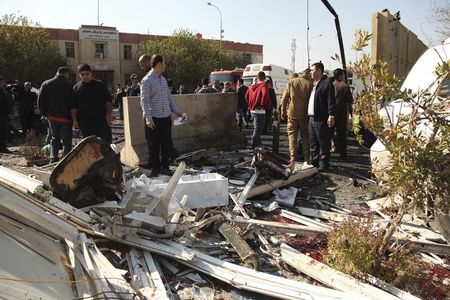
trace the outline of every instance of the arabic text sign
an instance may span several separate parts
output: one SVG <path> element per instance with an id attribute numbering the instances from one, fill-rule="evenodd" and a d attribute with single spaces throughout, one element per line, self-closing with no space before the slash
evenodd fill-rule
<path id="1" fill-rule="evenodd" d="M 79 31 L 79 36 L 80 40 L 94 40 L 111 41 L 115 41 L 119 39 L 119 34 L 117 30 L 106 29 L 80 28 Z"/>

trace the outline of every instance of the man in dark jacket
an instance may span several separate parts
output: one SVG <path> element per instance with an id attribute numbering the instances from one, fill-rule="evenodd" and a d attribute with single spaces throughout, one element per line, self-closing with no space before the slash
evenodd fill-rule
<path id="1" fill-rule="evenodd" d="M 91 69 L 89 65 L 85 63 L 78 66 L 78 71 L 81 81 L 74 86 L 75 102 L 74 108 L 71 110 L 75 128 L 79 127 L 84 137 L 95 135 L 106 140 L 108 142 L 112 142 L 111 126 L 112 122 L 112 96 L 105 84 L 99 80 L 93 78 Z"/>
<path id="2" fill-rule="evenodd" d="M 59 67 L 55 77 L 46 81 L 42 84 L 38 101 L 38 105 L 41 115 L 47 117 L 50 129 L 51 137 L 51 148 L 50 161 L 54 162 L 58 161 L 58 155 L 61 139 L 62 139 L 64 150 L 64 155 L 70 152 L 72 145 L 72 129 L 73 121 L 71 115 L 71 110 L 73 107 L 74 99 L 73 90 L 72 92 L 73 84 L 68 80 L 69 74 L 69 69 L 65 67 Z"/>
<path id="3" fill-rule="evenodd" d="M 9 128 L 9 121 L 13 116 L 10 96 L 6 90 L 6 83 L 4 79 L 0 76 L 0 153 L 12 153 L 6 146 L 7 132 Z"/>
<path id="4" fill-rule="evenodd" d="M 264 71 L 259 71 L 257 78 L 257 82 L 251 85 L 248 89 L 245 96 L 253 119 L 254 129 L 252 137 L 252 148 L 259 147 L 262 145 L 261 136 L 264 128 L 265 122 L 265 118 L 266 110 L 270 109 L 271 105 L 269 93 L 269 89 L 265 81 L 266 77 Z"/>
<path id="5" fill-rule="evenodd" d="M 319 171 L 326 171 L 329 167 L 331 141 L 329 128 L 333 127 L 335 123 L 335 107 L 336 107 L 334 86 L 327 77 L 323 75 L 324 69 L 323 63 L 319 62 L 312 65 L 311 70 L 311 76 L 313 80 L 313 88 L 310 95 L 308 106 L 308 114 L 309 120 L 308 127 L 310 143 L 310 163 L 319 168 Z"/>
<path id="6" fill-rule="evenodd" d="M 24 82 L 24 88 L 23 92 L 20 96 L 19 101 L 19 115 L 21 123 L 22 129 L 22 134 L 24 135 L 29 132 L 32 127 L 33 123 L 35 105 L 36 103 L 37 97 L 36 93 L 31 90 L 32 86 L 31 82 Z"/>
<path id="7" fill-rule="evenodd" d="M 247 116 L 248 106 L 245 96 L 248 89 L 248 88 L 244 83 L 243 79 L 241 77 L 238 81 L 238 85 L 237 92 L 238 97 L 237 110 L 236 115 L 238 119 L 238 126 L 241 132 L 242 130 L 243 121 L 245 120 L 246 126 L 248 129 L 248 125 L 246 117 Z"/>
<path id="8" fill-rule="evenodd" d="M 343 161 L 347 158 L 347 147 L 346 142 L 347 128 L 347 124 L 349 107 L 351 111 L 351 106 L 353 102 L 353 98 L 350 90 L 349 85 L 344 82 L 344 73 L 342 69 L 339 68 L 334 70 L 333 74 L 335 79 L 333 83 L 335 89 L 336 99 L 336 123 L 335 127 L 336 131 L 336 135 L 332 135 L 335 147 L 340 156 Z"/>
<path id="9" fill-rule="evenodd" d="M 127 88 L 126 92 L 126 96 L 140 96 L 140 87 L 138 83 L 139 83 L 139 78 L 137 74 L 132 74 L 130 77 L 130 78 L 132 85 Z"/>

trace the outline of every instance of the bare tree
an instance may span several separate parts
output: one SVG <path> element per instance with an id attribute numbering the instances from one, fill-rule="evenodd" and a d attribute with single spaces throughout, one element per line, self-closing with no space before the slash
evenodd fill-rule
<path id="1" fill-rule="evenodd" d="M 442 39 L 446 39 L 449 38 L 450 30 L 450 0 L 448 0 L 441 6 L 436 6 L 432 8 L 433 12 L 433 17 L 432 22 L 434 23 L 435 29 L 436 32 L 441 35 Z"/>

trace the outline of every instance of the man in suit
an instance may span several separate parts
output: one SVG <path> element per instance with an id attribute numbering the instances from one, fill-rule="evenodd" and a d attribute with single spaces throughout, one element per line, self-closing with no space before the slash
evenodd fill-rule
<path id="1" fill-rule="evenodd" d="M 308 160 L 309 156 L 308 118 L 308 101 L 312 87 L 312 83 L 310 80 L 303 77 L 291 78 L 286 87 L 282 96 L 281 115 L 282 119 L 287 121 L 287 130 L 289 142 L 290 161 L 293 163 L 298 159 L 297 143 L 297 139 L 299 131 L 301 136 L 303 152 L 305 159 Z M 303 71 L 309 75 L 309 69 Z"/>
<path id="2" fill-rule="evenodd" d="M 353 98 L 350 90 L 349 85 L 344 82 L 344 73 L 342 69 L 339 68 L 334 70 L 333 74 L 335 79 L 333 83 L 335 89 L 336 101 L 336 123 L 335 127 L 336 131 L 336 135 L 333 134 L 333 139 L 336 150 L 340 155 L 341 160 L 347 160 L 347 147 L 346 142 L 347 126 L 348 112 L 351 111 L 351 106 L 353 102 Z"/>
<path id="3" fill-rule="evenodd" d="M 308 125 L 310 148 L 310 163 L 319 168 L 319 171 L 326 171 L 329 167 L 331 145 L 330 128 L 335 125 L 336 105 L 334 86 L 324 74 L 324 65 L 320 62 L 312 64 L 311 69 L 311 77 L 313 81 L 313 87 L 309 98 L 308 109 L 308 116 L 309 120 Z"/>

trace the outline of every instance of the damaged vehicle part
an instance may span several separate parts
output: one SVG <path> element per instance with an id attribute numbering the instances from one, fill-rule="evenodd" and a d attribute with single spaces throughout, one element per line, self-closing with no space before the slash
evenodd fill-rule
<path id="1" fill-rule="evenodd" d="M 287 167 L 290 162 L 282 157 L 262 148 L 254 148 L 254 160 L 253 165 L 259 168 L 264 169 L 274 174 L 283 178 L 288 178 L 290 175 L 290 171 Z"/>
<path id="2" fill-rule="evenodd" d="M 119 156 L 104 139 L 93 136 L 84 139 L 75 146 L 54 168 L 50 176 L 50 184 L 55 195 L 59 196 L 63 200 L 78 208 L 100 203 L 115 198 L 116 189 L 122 181 L 122 177 L 123 171 Z"/>

